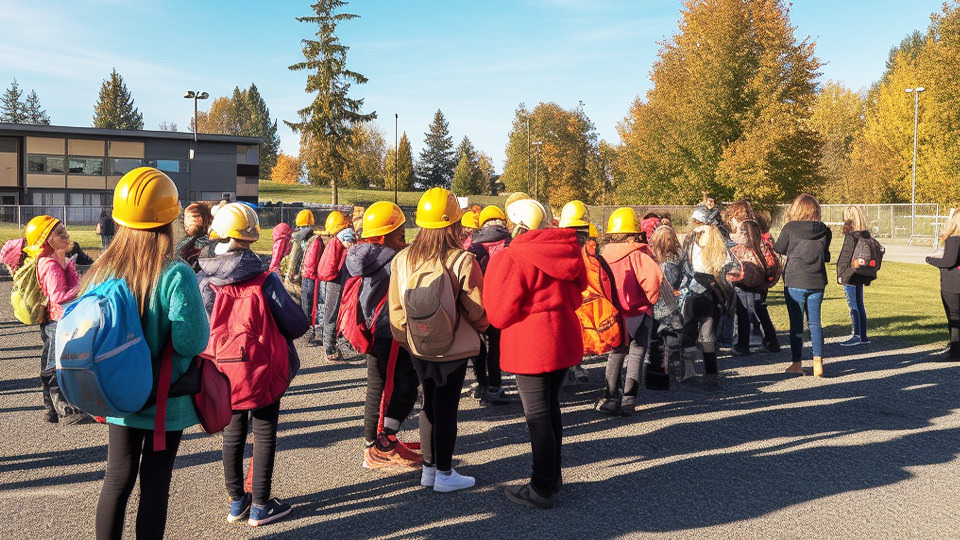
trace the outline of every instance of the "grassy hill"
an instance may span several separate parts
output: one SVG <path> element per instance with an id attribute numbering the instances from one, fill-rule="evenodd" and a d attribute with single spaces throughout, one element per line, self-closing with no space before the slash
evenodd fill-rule
<path id="1" fill-rule="evenodd" d="M 281 201 L 285 203 L 301 202 L 322 203 L 327 204 L 331 202 L 331 190 L 327 187 L 300 185 L 280 184 L 269 181 L 259 181 L 260 202 L 277 202 Z M 393 201 L 394 195 L 393 191 L 383 190 L 371 190 L 339 189 L 339 200 L 341 204 L 352 204 L 366 206 L 377 201 Z M 495 204 L 503 205 L 506 197 L 483 195 L 469 195 L 469 203 L 482 205 Z M 398 203 L 402 206 L 415 206 L 423 192 L 419 191 L 404 191 L 398 193 Z"/>

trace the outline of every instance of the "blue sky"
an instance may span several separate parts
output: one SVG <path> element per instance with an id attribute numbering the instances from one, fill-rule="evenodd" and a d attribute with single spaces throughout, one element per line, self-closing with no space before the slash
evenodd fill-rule
<path id="1" fill-rule="evenodd" d="M 348 66 L 370 78 L 367 84 L 353 87 L 352 96 L 365 98 L 365 112 L 374 111 L 389 144 L 393 145 L 395 112 L 418 154 L 427 127 L 438 107 L 444 112 L 456 144 L 465 134 L 501 168 L 508 131 L 517 105 L 551 101 L 571 109 L 581 101 L 602 138 L 617 143 L 616 124 L 625 116 L 632 99 L 650 89 L 649 73 L 661 41 L 675 33 L 682 3 L 675 0 L 523 0 L 478 2 L 429 0 L 354 0 L 345 9 L 362 17 L 342 24 L 337 33 L 348 47 Z M 24 90 L 34 89 L 56 125 L 90 126 L 100 84 L 114 67 L 122 75 L 144 117 L 145 129 L 156 129 L 161 121 L 176 122 L 182 132 L 188 130 L 193 103 L 181 97 L 186 89 L 204 90 L 213 97 L 230 95 L 234 86 L 258 85 L 274 118 L 291 120 L 312 98 L 303 92 L 305 75 L 286 68 L 301 59 L 300 39 L 313 36 L 314 28 L 293 18 L 309 14 L 309 0 L 242 1 L 238 0 L 4 0 L 0 15 L 0 87 L 5 89 L 15 77 Z M 795 0 L 790 15 L 798 37 L 815 39 L 817 55 L 826 63 L 821 80 L 835 79 L 854 89 L 865 88 L 881 76 L 890 48 L 913 30 L 927 28 L 930 14 L 940 9 L 942 0 L 887 1 Z M 279 122 L 283 150 L 297 153 L 298 137 Z"/>

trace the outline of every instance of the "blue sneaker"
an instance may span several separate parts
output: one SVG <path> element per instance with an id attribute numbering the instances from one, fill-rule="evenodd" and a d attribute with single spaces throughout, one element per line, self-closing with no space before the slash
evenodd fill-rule
<path id="1" fill-rule="evenodd" d="M 272 498 L 265 505 L 251 505 L 248 523 L 251 526 L 258 526 L 267 524 L 277 520 L 291 513 L 292 507 L 276 498 Z"/>
<path id="2" fill-rule="evenodd" d="M 227 522 L 232 523 L 242 519 L 247 516 L 250 510 L 252 499 L 252 493 L 245 493 L 241 499 L 235 500 L 231 500 L 229 508 L 229 512 L 227 518 Z"/>

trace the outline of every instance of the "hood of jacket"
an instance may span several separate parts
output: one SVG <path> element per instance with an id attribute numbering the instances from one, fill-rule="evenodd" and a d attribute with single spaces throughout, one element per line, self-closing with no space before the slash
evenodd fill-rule
<path id="1" fill-rule="evenodd" d="M 576 233 L 571 229 L 559 228 L 531 230 L 517 236 L 512 240 L 508 248 L 515 256 L 528 262 L 549 276 L 561 280 L 576 280 L 580 275 L 582 267 L 582 260 L 581 249 L 576 240 Z"/>
<path id="2" fill-rule="evenodd" d="M 785 227 L 790 227 L 790 233 L 800 239 L 817 240 L 824 238 L 830 231 L 829 227 L 822 222 L 818 221 L 794 221 L 786 223 Z"/>
<path id="3" fill-rule="evenodd" d="M 285 237 L 288 238 L 292 235 L 292 231 L 289 225 L 285 223 L 281 223 L 274 227 L 272 231 L 272 235 L 274 242 L 275 242 Z"/>
<path id="4" fill-rule="evenodd" d="M 215 244 L 211 244 L 203 249 L 198 260 L 198 264 L 208 283 L 215 286 L 221 286 L 241 282 L 251 278 L 263 271 L 263 265 L 261 259 L 252 251 L 248 249 L 232 251 L 219 255 L 214 253 Z"/>
<path id="5" fill-rule="evenodd" d="M 503 225 L 491 225 L 483 228 L 473 233 L 472 243 L 488 243 L 499 242 L 510 238 L 510 233 Z"/>
<path id="6" fill-rule="evenodd" d="M 313 234 L 313 226 L 305 226 L 303 227 L 299 227 L 295 229 L 292 235 L 293 239 L 301 243 L 305 243 Z"/>
<path id="7" fill-rule="evenodd" d="M 871 237 L 871 233 L 867 230 L 864 230 L 860 231 L 855 231 L 851 233 L 855 238 L 869 238 Z"/>
<path id="8" fill-rule="evenodd" d="M 353 276 L 359 275 L 370 276 L 381 268 L 389 272 L 390 261 L 397 254 L 393 249 L 380 244 L 366 243 L 361 243 L 350 247 L 346 259 L 345 264 L 349 272 Z"/>
<path id="9" fill-rule="evenodd" d="M 602 257 L 609 263 L 614 263 L 627 257 L 632 253 L 636 251 L 642 251 L 649 254 L 649 249 L 645 244 L 633 242 L 621 242 L 605 244 L 602 249 Z"/>

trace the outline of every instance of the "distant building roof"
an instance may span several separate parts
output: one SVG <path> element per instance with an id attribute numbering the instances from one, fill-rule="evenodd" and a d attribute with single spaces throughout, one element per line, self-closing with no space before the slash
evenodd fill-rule
<path id="1" fill-rule="evenodd" d="M 101 128 L 28 124 L 0 123 L 0 132 L 21 134 L 31 136 L 51 136 L 78 135 L 92 137 L 117 139 L 128 138 L 140 139 L 144 138 L 182 140 L 187 141 L 193 140 L 195 135 L 191 132 L 158 131 L 107 129 Z M 200 142 L 222 142 L 242 144 L 260 144 L 263 140 L 259 137 L 252 137 L 216 134 L 198 133 L 197 137 Z"/>

